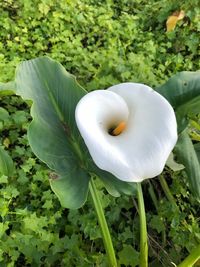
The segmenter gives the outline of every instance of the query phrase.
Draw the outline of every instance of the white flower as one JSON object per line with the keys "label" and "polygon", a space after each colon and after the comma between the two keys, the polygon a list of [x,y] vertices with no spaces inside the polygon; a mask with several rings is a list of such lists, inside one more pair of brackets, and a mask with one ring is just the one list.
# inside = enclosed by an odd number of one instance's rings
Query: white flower
{"label": "white flower", "polygon": [[106,90],[98,90],[89,93],[82,98],[77,105],[75,114],[76,118],[76,123],[94,161],[98,167],[111,173],[121,180],[129,182],[140,182],[145,179],[155,177],[161,173],[170,154],[177,141],[177,127],[175,115],[173,109],[166,99],[149,87],[145,85],[136,83],[123,83],[111,87]]}

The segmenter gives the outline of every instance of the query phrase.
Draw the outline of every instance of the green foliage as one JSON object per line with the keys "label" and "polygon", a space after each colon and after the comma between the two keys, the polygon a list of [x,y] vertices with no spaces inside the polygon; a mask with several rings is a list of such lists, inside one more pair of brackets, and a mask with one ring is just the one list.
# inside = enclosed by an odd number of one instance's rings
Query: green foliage
{"label": "green foliage", "polygon": [[[100,1],[92,0],[86,1],[54,0],[34,1],[34,5],[30,0],[7,0],[0,3],[0,65],[1,81],[6,82],[14,79],[14,71],[19,62],[46,55],[62,63],[66,70],[75,75],[80,83],[88,90],[107,88],[116,83],[128,81],[141,82],[156,87],[181,70],[196,71],[200,69],[199,52],[200,34],[199,13],[200,9],[198,0],[184,1],[163,0],[159,1],[127,0]],[[59,202],[49,187],[49,172],[44,165],[35,158],[28,144],[27,129],[31,119],[29,113],[30,102],[23,102],[16,96],[3,96],[1,82],[0,85],[0,98],[1,106],[0,115],[1,143],[14,161],[15,168],[11,176],[1,176],[0,195],[0,266],[75,266],[79,267],[105,266],[105,254],[96,217],[90,197],[84,207],[78,210],[68,210],[61,207]],[[156,210],[146,189],[148,184],[144,184],[145,201],[147,214],[150,249],[150,267],[172,266],[171,262],[178,264],[200,241],[199,218],[199,205],[190,191],[185,170],[174,173],[166,169],[164,175],[177,202],[180,212],[175,212],[164,196],[157,180],[151,180],[155,189],[158,205]],[[131,197],[125,196],[114,198],[107,194],[101,182],[98,185],[119,262],[124,266],[137,265],[139,237],[139,221],[136,207]],[[174,32],[166,33],[165,23],[169,15],[180,8],[186,12],[185,18],[177,24]],[[13,90],[13,84],[7,84],[7,95]],[[114,194],[118,194],[111,188]]]}
{"label": "green foliage", "polygon": [[[14,170],[14,166],[13,161],[8,152],[1,146],[0,147],[0,183],[7,183],[7,178],[12,175]],[[5,126],[8,121],[9,123],[9,114],[5,108],[0,107],[0,125],[1,131]],[[4,141],[5,145],[6,143],[6,138]]]}
{"label": "green foliage", "polygon": [[186,170],[191,188],[192,193],[196,196],[196,198],[200,203],[200,165],[195,149],[191,140],[187,132],[187,130],[184,130],[180,135],[178,142],[175,148],[176,153],[178,157],[181,162],[186,168]]}
{"label": "green foliage", "polygon": [[[26,132],[31,119],[29,113],[25,112],[26,121],[20,120],[20,124],[16,124],[16,112],[26,111],[28,106],[16,96],[6,97],[1,98],[1,105],[3,109],[9,111],[9,116],[5,118],[7,123],[3,125],[2,134],[2,144],[6,138],[10,140],[9,151],[16,166],[13,175],[7,178],[8,183],[2,183],[0,193],[0,210],[1,218],[0,229],[1,239],[0,264],[8,266],[71,266],[86,267],[95,265],[104,266],[106,261],[99,227],[90,195],[85,206],[78,210],[68,210],[61,207],[56,197],[49,187],[49,171],[34,156],[28,144]],[[153,179],[159,204],[158,209],[159,218],[147,192],[145,196],[150,244],[150,258],[159,260],[157,266],[170,266],[170,261],[177,263],[187,255],[186,251],[193,249],[198,242],[200,233],[197,217],[199,210],[199,206],[195,201],[194,197],[188,192],[187,179],[181,171],[176,174],[166,172],[165,177],[173,176],[171,188],[183,215],[173,213],[171,206],[165,199],[157,181]],[[138,261],[139,227],[139,220],[137,211],[133,204],[132,198],[125,196],[116,199],[106,193],[102,183],[97,179],[97,186],[100,191],[103,206],[112,236],[118,259],[122,266],[129,266],[130,262],[136,266]],[[164,224],[168,242],[164,245],[162,241],[162,224]],[[131,256],[127,256],[131,251]]]}
{"label": "green foliage", "polygon": [[[187,132],[187,129],[185,129],[189,123],[188,115],[193,115],[200,114],[200,71],[194,72],[188,72],[184,71],[177,74],[171,78],[164,84],[156,89],[157,91],[165,97],[171,104],[174,107],[176,114],[179,131],[180,133],[178,142],[175,149],[178,159],[185,167],[187,172],[191,190],[196,197],[199,202],[200,200],[200,165],[192,142]],[[199,124],[196,122],[195,126]]]}
{"label": "green foliage", "polygon": [[8,151],[5,151],[1,146],[0,149],[0,175],[8,176],[12,175],[13,171],[13,163],[12,159],[7,152]]}
{"label": "green foliage", "polygon": [[[159,1],[104,1],[100,3],[94,0],[84,1],[47,0],[43,1],[35,0],[32,6],[28,0],[9,0],[0,4],[1,17],[0,26],[3,29],[0,34],[1,43],[0,48],[0,71],[3,81],[13,80],[15,66],[23,60],[37,57],[43,55],[47,55],[61,62],[68,71],[76,76],[81,83],[89,89],[105,88],[119,82],[128,81],[142,82],[153,86],[159,84],[173,73],[184,70],[199,70],[200,64],[197,56],[199,41],[199,8],[198,1],[194,0],[186,2],[182,0],[177,2],[165,0]],[[184,9],[186,16],[182,23],[176,27],[175,31],[171,33],[166,33],[165,23],[169,15],[178,9]]]}
{"label": "green foliage", "polygon": [[200,164],[200,143],[197,143],[194,147],[198,158]]}
{"label": "green foliage", "polygon": [[119,264],[122,265],[129,266],[129,265],[133,267],[138,266],[139,262],[139,253],[132,248],[133,247],[129,245],[125,245],[122,250],[118,253],[119,257]]}

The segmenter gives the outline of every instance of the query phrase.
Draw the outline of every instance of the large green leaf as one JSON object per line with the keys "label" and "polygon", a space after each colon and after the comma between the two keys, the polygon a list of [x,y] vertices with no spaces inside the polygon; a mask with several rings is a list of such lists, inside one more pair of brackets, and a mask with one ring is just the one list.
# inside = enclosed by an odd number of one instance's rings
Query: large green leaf
{"label": "large green leaf", "polygon": [[62,65],[46,57],[42,57],[33,60],[22,62],[17,69],[16,74],[16,93],[20,95],[25,99],[29,99],[33,101],[31,113],[33,119],[28,130],[28,138],[31,147],[36,156],[48,165],[50,169],[54,170],[55,174],[51,178],[51,187],[58,197],[63,206],[69,208],[79,208],[86,201],[88,189],[89,176],[85,170],[86,165],[86,161],[80,150],[82,140],[77,129],[74,116],[76,104],[85,93],[84,89],[76,82],[75,77],[66,72]]}
{"label": "large green leaf", "polygon": [[[183,71],[170,78],[166,83],[161,86],[157,88],[157,91],[167,99],[175,109],[176,110],[182,106],[188,105],[187,106],[188,112],[190,111],[191,112],[195,111],[196,113],[197,103],[199,103],[200,105],[200,71],[192,72],[187,71]],[[198,112],[200,112],[200,107],[199,105]]]}
{"label": "large green leaf", "polygon": [[7,150],[6,152],[2,146],[0,146],[0,174],[2,175],[11,176],[13,173],[14,169],[14,165],[12,159],[8,153]]}
{"label": "large green leaf", "polygon": [[180,134],[178,142],[175,148],[175,152],[178,158],[179,162],[183,164],[185,166],[185,170],[187,174],[190,187],[191,191],[197,199],[199,202],[200,200],[200,164],[197,157],[193,144],[187,132],[187,128]]}
{"label": "large green leaf", "polygon": [[181,132],[187,127],[189,121],[186,115],[191,113],[195,114],[200,113],[200,71],[194,72],[183,71],[170,78],[166,83],[161,86],[157,88],[157,91],[167,99],[171,104],[176,112],[176,116],[178,125],[178,131]]}
{"label": "large green leaf", "polygon": [[101,178],[108,192],[114,196],[120,196],[122,193],[131,195],[135,192],[135,187],[134,183],[127,183],[119,180],[107,172],[99,169],[93,162],[75,124],[75,108],[80,98],[84,96],[86,92],[76,81],[74,77],[65,71],[65,69],[58,63],[46,57],[44,57],[24,62],[17,68],[15,84],[16,88],[16,93],[20,95],[25,99],[32,100],[32,104],[31,113],[33,120],[30,125],[28,132],[28,138],[32,149],[36,156],[48,165],[53,171],[50,176],[50,183],[53,190],[59,198],[62,205],[68,208],[78,208],[84,203],[87,197],[88,185],[91,173],[94,173]]}

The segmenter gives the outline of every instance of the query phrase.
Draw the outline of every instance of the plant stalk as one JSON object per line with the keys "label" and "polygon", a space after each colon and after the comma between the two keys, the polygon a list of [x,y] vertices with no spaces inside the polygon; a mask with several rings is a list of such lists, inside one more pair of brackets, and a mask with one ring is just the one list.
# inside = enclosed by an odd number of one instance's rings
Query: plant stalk
{"label": "plant stalk", "polygon": [[200,245],[199,245],[194,249],[193,249],[189,256],[184,259],[177,267],[192,267],[200,258]]}
{"label": "plant stalk", "polygon": [[139,212],[140,220],[140,267],[147,267],[148,265],[148,246],[147,235],[146,216],[145,211],[144,200],[142,190],[141,183],[137,183],[138,201]]}
{"label": "plant stalk", "polygon": [[112,267],[117,267],[117,263],[115,253],[113,246],[112,241],[108,227],[105,217],[104,213],[96,187],[93,179],[92,177],[89,186],[90,191],[93,201],[97,215],[99,224],[102,232],[102,236],[104,244],[108,259],[109,265],[107,266]]}
{"label": "plant stalk", "polygon": [[158,212],[158,201],[153,187],[150,181],[147,182],[149,182],[149,186],[148,191],[155,207],[157,212]]}
{"label": "plant stalk", "polygon": [[171,203],[171,204],[177,208],[178,208],[174,198],[171,192],[165,179],[163,175],[160,175],[159,178],[160,183],[163,190],[167,198]]}

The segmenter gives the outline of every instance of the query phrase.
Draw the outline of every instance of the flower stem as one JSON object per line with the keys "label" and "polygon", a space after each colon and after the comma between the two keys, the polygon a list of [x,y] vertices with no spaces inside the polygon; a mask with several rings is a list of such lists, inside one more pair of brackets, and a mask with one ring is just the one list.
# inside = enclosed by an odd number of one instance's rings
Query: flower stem
{"label": "flower stem", "polygon": [[163,175],[160,175],[159,178],[160,183],[163,190],[167,198],[171,203],[173,206],[177,208],[177,205],[173,196],[164,177]]}
{"label": "flower stem", "polygon": [[93,201],[97,215],[99,224],[102,232],[102,236],[105,248],[108,258],[109,263],[108,266],[111,267],[117,267],[117,263],[113,246],[110,234],[107,223],[105,217],[104,213],[96,187],[93,179],[92,177],[89,186],[90,191]]}
{"label": "flower stem", "polygon": [[180,267],[192,267],[200,258],[200,245],[199,245],[194,249],[193,249],[189,256],[184,259],[183,262],[182,262],[177,266]]}
{"label": "flower stem", "polygon": [[137,183],[138,201],[139,210],[140,222],[140,267],[147,267],[148,265],[148,248],[147,233],[146,218],[144,202],[142,190],[141,183]]}
{"label": "flower stem", "polygon": [[149,186],[148,191],[155,207],[157,212],[158,212],[158,201],[153,187],[150,181],[147,182],[149,182]]}

